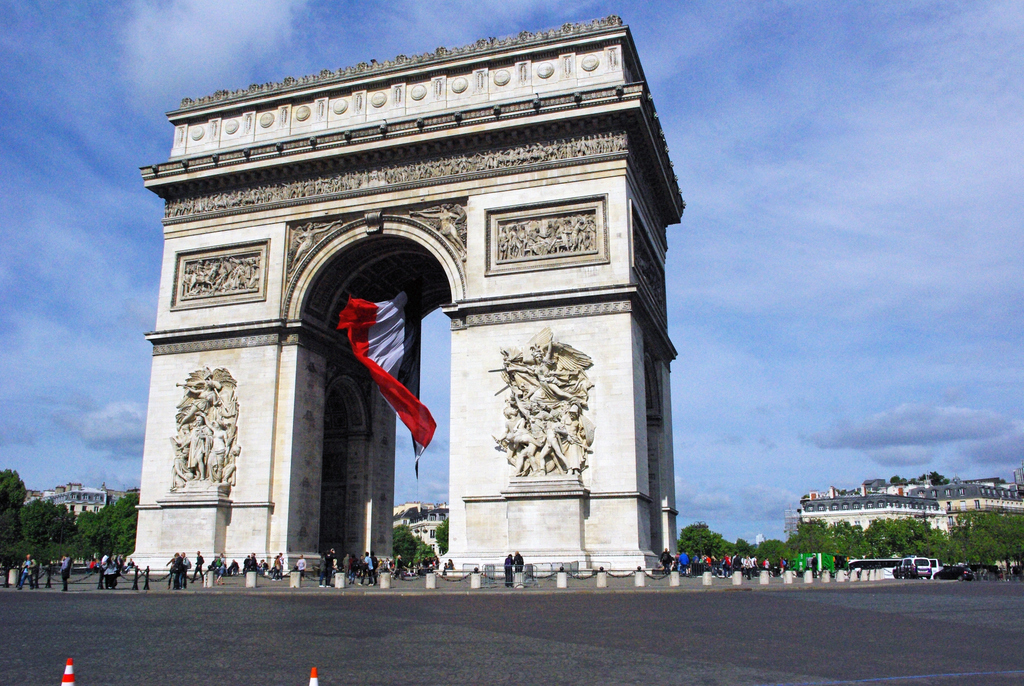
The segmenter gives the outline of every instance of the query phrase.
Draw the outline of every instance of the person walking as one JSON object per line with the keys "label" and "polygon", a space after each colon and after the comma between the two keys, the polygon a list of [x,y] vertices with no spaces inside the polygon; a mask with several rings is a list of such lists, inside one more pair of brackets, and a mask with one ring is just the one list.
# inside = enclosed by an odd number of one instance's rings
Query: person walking
{"label": "person walking", "polygon": [[22,589],[27,579],[30,585],[30,589],[32,588],[31,583],[31,570],[33,561],[31,555],[27,554],[25,562],[21,566],[21,573],[19,576],[19,580],[16,586],[18,590]]}
{"label": "person walking", "polygon": [[195,584],[197,577],[201,576],[203,572],[203,565],[205,561],[200,551],[197,551],[196,555],[195,570],[193,574],[192,581]]}
{"label": "person walking", "polygon": [[674,560],[668,548],[665,548],[663,552],[660,556],[659,561],[665,573],[671,572],[672,565]]}
{"label": "person walking", "polygon": [[510,588],[513,587],[513,579],[514,557],[510,552],[504,562],[505,586]]}

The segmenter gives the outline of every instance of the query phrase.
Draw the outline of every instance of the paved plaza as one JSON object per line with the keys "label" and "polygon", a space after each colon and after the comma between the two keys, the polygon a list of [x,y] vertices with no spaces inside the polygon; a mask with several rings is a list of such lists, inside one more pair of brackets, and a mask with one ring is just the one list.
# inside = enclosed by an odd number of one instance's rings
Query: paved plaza
{"label": "paved plaza", "polygon": [[583,684],[772,684],[867,683],[966,685],[1024,684],[1024,587],[1020,583],[896,582],[732,588],[723,582],[709,590],[685,583],[681,589],[653,586],[635,590],[623,583],[602,592],[580,584],[567,591],[546,587],[511,592],[502,587],[470,591],[467,584],[445,584],[430,593],[412,584],[390,590],[287,589],[287,581],[248,591],[236,586],[168,592],[162,583],[149,592],[84,590],[90,586],[78,583],[76,592],[0,590],[5,639],[0,644],[0,684],[57,683],[67,657],[74,657],[79,685],[133,683],[306,684],[310,667],[318,666],[321,685],[391,683],[452,684],[570,683]]}

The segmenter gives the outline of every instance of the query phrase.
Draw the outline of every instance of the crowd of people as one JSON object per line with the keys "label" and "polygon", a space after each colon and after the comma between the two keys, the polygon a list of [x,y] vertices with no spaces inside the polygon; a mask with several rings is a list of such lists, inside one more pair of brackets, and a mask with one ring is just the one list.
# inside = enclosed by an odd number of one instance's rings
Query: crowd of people
{"label": "crowd of people", "polygon": [[720,558],[715,556],[698,554],[692,557],[685,552],[674,555],[666,548],[659,558],[659,568],[665,572],[677,571],[684,576],[697,576],[709,571],[717,576],[726,577],[735,572],[741,572],[747,580],[763,571],[767,571],[774,576],[780,576],[788,567],[788,562],[782,558],[777,566],[772,564],[766,559],[759,560],[755,555],[743,556],[736,556],[724,555]]}

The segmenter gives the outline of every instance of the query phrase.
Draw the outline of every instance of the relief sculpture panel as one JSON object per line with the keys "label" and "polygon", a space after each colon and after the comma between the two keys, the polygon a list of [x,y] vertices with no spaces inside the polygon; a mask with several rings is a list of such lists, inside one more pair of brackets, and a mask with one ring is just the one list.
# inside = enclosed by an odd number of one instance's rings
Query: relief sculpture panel
{"label": "relief sculpture panel", "polygon": [[186,309],[224,304],[234,304],[265,299],[267,242],[178,254],[177,261],[172,309]]}
{"label": "relief sculpture panel", "polygon": [[560,203],[556,206],[532,206],[496,210],[488,213],[488,274],[545,269],[607,261],[604,198],[596,198],[568,203]]}
{"label": "relief sculpture panel", "polygon": [[170,491],[177,491],[190,484],[202,485],[202,483],[234,485],[237,459],[241,452],[237,434],[237,425],[239,406],[235,393],[237,383],[226,368],[218,368],[212,371],[205,367],[191,373],[185,383],[176,386],[184,388],[184,394],[177,406],[176,419],[177,435],[170,439],[174,453]]}
{"label": "relief sculpture panel", "polygon": [[593,385],[585,372],[594,365],[589,356],[567,344],[556,340],[550,328],[545,328],[528,342],[525,351],[515,347],[502,349],[502,367],[499,371],[508,391],[504,412],[505,422],[503,435],[495,437],[497,451],[504,452],[514,477],[578,474],[585,470],[595,436],[595,426],[585,414],[589,407],[589,393]]}

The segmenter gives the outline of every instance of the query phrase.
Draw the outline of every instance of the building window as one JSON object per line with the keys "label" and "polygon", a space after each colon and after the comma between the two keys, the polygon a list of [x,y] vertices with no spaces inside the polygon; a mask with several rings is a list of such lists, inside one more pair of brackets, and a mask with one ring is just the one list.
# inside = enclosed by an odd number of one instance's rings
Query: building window
{"label": "building window", "polygon": [[966,501],[960,501],[960,509],[961,511],[965,511],[967,508]]}
{"label": "building window", "polygon": [[436,532],[435,530],[431,530],[429,533],[430,538],[432,538],[432,539],[436,537]]}
{"label": "building window", "polygon": [[976,510],[981,509],[980,503],[979,500],[975,500],[974,502],[974,506]]}
{"label": "building window", "polygon": [[948,519],[948,524],[949,526],[953,526],[954,524],[954,518],[951,516],[950,516],[946,519]]}

